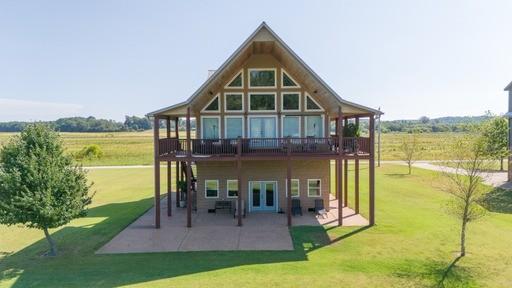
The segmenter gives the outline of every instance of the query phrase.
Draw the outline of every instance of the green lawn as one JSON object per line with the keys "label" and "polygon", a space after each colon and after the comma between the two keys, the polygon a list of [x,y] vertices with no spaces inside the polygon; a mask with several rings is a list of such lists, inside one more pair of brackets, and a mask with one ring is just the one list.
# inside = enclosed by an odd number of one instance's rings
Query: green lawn
{"label": "green lawn", "polygon": [[[52,233],[58,241],[61,255],[53,259],[40,256],[47,247],[41,232],[28,229],[0,227],[0,286],[29,287],[102,287],[123,286],[182,287],[268,287],[276,286],[295,287],[415,287],[434,286],[455,254],[458,236],[456,221],[445,214],[443,206],[448,196],[432,187],[440,180],[430,171],[415,169],[413,175],[405,175],[407,167],[387,165],[377,169],[377,226],[370,228],[341,228],[299,227],[291,229],[295,251],[277,252],[193,252],[114,255],[94,255],[96,250],[152,205],[152,169],[93,170],[89,178],[94,181],[97,193],[88,216]],[[507,213],[490,213],[483,219],[470,226],[468,244],[469,254],[459,262],[445,282],[446,287],[510,287],[512,280],[512,254],[509,249],[512,238],[512,215]],[[363,169],[361,189],[367,196],[367,172]],[[362,203],[367,203],[367,198],[362,196]]]}

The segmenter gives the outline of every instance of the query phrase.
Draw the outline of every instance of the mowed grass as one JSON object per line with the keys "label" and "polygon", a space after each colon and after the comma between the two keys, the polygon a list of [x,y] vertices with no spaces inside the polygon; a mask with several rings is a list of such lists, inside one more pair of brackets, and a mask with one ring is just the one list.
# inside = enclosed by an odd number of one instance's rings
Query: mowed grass
{"label": "mowed grass", "polygon": [[[102,287],[125,286],[178,287],[426,287],[436,286],[446,268],[456,254],[458,237],[458,222],[446,214],[443,207],[449,196],[433,187],[441,180],[431,171],[415,169],[412,175],[406,175],[406,167],[395,165],[384,165],[376,170],[376,191],[377,225],[370,228],[351,228],[295,227],[291,229],[295,250],[278,252],[195,252],[106,255],[95,255],[94,252],[152,205],[152,169],[130,169],[92,170],[89,175],[97,192],[88,216],[52,232],[59,245],[61,255],[54,259],[39,256],[48,248],[40,231],[0,226],[0,250],[4,257],[0,261],[0,286],[27,287]],[[468,255],[462,259],[447,277],[444,287],[510,287],[512,282],[512,254],[509,248],[512,238],[512,214],[490,212],[486,217],[470,225],[468,233]],[[363,166],[361,177],[361,202],[367,215],[367,167]],[[349,175],[353,180],[352,168]]]}
{"label": "mowed grass", "polygon": [[[89,133],[61,133],[66,148],[69,153],[74,153],[87,146],[93,144],[99,145],[104,153],[104,156],[100,159],[83,160],[82,163],[87,166],[104,165],[148,165],[152,164],[153,158],[153,131],[144,131],[142,132]],[[450,143],[465,136],[465,133],[424,133],[418,135],[418,140],[422,148],[417,159],[426,160],[443,160],[451,158],[448,152]],[[389,133],[381,135],[381,160],[401,160],[401,154],[400,147],[404,138],[410,135],[403,133]],[[0,133],[0,145],[6,142],[9,137],[16,133]],[[180,138],[186,138],[185,131],[180,131]],[[165,131],[161,130],[160,134],[164,138]]]}

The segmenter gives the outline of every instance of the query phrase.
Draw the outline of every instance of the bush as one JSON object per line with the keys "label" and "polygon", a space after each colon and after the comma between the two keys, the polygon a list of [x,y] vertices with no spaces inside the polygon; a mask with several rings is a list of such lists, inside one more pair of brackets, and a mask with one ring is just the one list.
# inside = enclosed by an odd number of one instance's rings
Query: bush
{"label": "bush", "polygon": [[95,144],[93,144],[83,148],[75,154],[75,158],[80,160],[85,159],[89,160],[92,159],[99,159],[103,157],[103,152],[100,146]]}

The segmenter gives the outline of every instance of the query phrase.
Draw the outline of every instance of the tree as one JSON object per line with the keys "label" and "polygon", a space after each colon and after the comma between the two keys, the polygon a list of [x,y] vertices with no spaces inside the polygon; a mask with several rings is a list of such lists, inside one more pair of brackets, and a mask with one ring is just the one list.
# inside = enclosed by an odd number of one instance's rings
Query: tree
{"label": "tree", "polygon": [[0,223],[8,225],[22,224],[28,227],[43,230],[50,247],[48,255],[53,256],[57,254],[56,245],[48,230],[59,227],[68,223],[73,219],[84,216],[86,212],[86,206],[90,204],[92,196],[88,194],[90,186],[87,182],[85,171],[81,167],[74,165],[72,157],[65,154],[59,135],[45,124],[30,124],[18,136],[13,136],[7,144],[0,149]]}
{"label": "tree", "polygon": [[146,117],[129,116],[125,116],[125,118],[124,125],[126,129],[131,130],[139,131],[148,130],[152,128],[152,122]]}
{"label": "tree", "polygon": [[430,120],[427,116],[421,116],[419,119],[419,121],[423,124],[427,124]]}
{"label": "tree", "polygon": [[487,160],[484,140],[481,135],[472,136],[457,141],[451,149],[453,154],[450,167],[455,167],[443,174],[447,180],[446,186],[442,189],[453,196],[448,205],[448,212],[460,221],[460,254],[459,258],[465,256],[466,252],[466,232],[468,223],[476,220],[482,217],[485,213],[485,209],[481,207],[478,203],[482,196],[486,193],[488,188],[483,184],[484,172],[489,164]]}
{"label": "tree", "polygon": [[503,166],[504,159],[509,155],[508,146],[508,123],[506,119],[502,117],[494,117],[482,125],[482,131],[486,154],[491,158],[500,161],[500,171],[504,171],[504,164]]}
{"label": "tree", "polygon": [[405,161],[408,166],[408,174],[412,174],[412,166],[417,159],[419,153],[421,148],[419,143],[418,142],[417,137],[417,133],[414,133],[407,135],[402,138],[402,143],[400,147],[400,149],[402,153],[402,160]]}

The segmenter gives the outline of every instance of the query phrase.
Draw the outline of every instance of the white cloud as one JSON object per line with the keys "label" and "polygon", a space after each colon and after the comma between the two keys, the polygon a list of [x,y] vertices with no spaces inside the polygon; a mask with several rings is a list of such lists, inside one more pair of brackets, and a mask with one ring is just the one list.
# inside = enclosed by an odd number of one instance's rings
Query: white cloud
{"label": "white cloud", "polygon": [[0,121],[41,121],[54,120],[58,118],[64,117],[77,116],[83,110],[83,106],[76,104],[50,102],[46,102],[27,100],[23,100],[4,98],[0,98]]}

